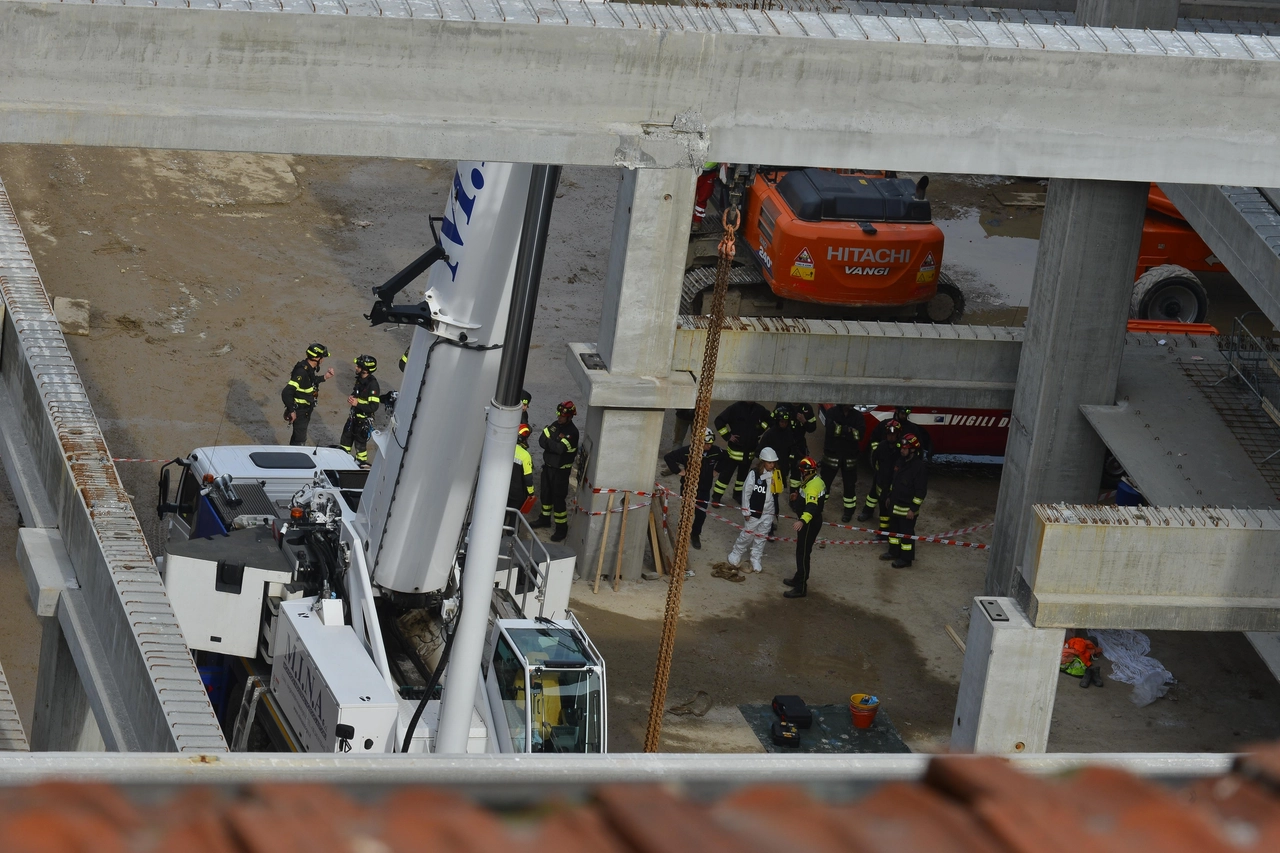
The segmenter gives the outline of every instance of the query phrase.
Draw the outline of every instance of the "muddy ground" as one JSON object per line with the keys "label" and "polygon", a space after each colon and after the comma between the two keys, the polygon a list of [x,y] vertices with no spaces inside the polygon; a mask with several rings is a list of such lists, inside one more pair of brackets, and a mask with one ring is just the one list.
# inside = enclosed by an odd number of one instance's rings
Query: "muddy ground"
{"label": "muddy ground", "polygon": [[[339,376],[324,388],[311,436],[323,442],[337,440],[356,353],[375,354],[384,389],[400,386],[395,364],[408,338],[406,330],[368,327],[369,291],[429,246],[427,217],[441,212],[453,165],[444,163],[43,147],[0,146],[0,170],[50,294],[91,300],[89,335],[69,340],[113,453],[118,456],[168,458],[204,444],[286,440],[279,394],[290,367],[312,340],[328,344]],[[945,748],[962,658],[943,626],[966,633],[969,601],[981,589],[986,557],[980,550],[926,544],[912,570],[891,570],[867,545],[829,545],[816,552],[810,598],[784,601],[780,580],[793,570],[789,544],[770,545],[764,572],[738,585],[712,577],[709,566],[727,553],[735,532],[712,518],[691,561],[669,697],[672,706],[705,691],[712,707],[704,717],[665,717],[664,750],[749,751],[760,749],[735,708],[797,691],[812,703],[841,703],[853,692],[876,692],[913,750]],[[1050,747],[1056,750],[1226,750],[1252,738],[1280,737],[1280,689],[1240,635],[1155,634],[1153,653],[1181,679],[1170,698],[1136,710],[1122,684],[1085,691],[1063,678]],[[547,423],[556,402],[575,393],[562,364],[567,341],[596,341],[617,176],[612,170],[567,168],[556,203],[528,375],[534,423]],[[639,749],[647,715],[665,582],[626,583],[618,593],[575,585],[575,607],[609,662],[612,750]],[[0,654],[25,722],[30,725],[39,637],[13,553],[16,512],[6,484],[0,498]],[[1012,240],[1034,241],[1038,208],[995,209],[998,193],[1042,190],[1032,181],[937,179],[931,192],[942,221],[972,219]],[[937,470],[919,530],[937,533],[992,520],[998,486],[998,468]],[[1017,266],[987,267],[990,245],[973,238],[980,251],[954,253],[968,265],[975,305],[993,293],[986,317],[1017,319]],[[155,464],[121,463],[120,470],[148,534],[155,542]],[[985,543],[988,530],[965,535]]]}

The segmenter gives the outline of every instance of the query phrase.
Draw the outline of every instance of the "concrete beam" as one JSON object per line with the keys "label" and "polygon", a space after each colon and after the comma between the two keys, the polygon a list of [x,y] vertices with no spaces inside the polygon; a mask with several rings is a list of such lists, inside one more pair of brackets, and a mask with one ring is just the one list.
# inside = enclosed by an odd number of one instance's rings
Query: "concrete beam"
{"label": "concrete beam", "polygon": [[950,746],[951,751],[1003,754],[1041,753],[1046,752],[1059,673],[1059,665],[1065,630],[1034,627],[1015,600],[998,597],[978,597],[973,600]]}
{"label": "concrete beam", "polygon": [[592,356],[598,356],[597,344],[567,343],[566,366],[587,405],[595,407],[647,409],[682,409],[694,407],[697,390],[696,381],[688,371],[675,372],[668,376],[634,376],[612,373],[602,366],[587,367],[587,363],[596,364]]}
{"label": "concrete beam", "polygon": [[1280,327],[1280,214],[1259,188],[1237,186],[1215,186],[1161,183],[1160,187],[1273,324]]}
{"label": "concrete beam", "polygon": [[494,0],[367,0],[307,3],[243,0],[214,9],[6,0],[0,1],[0,77],[10,95],[0,98],[0,141],[635,166],[695,166],[704,160],[846,167],[851,156],[887,169],[1280,186],[1280,113],[1258,105],[1280,102],[1280,43],[1264,35],[1220,35],[702,7],[539,0],[500,4]]}
{"label": "concrete beam", "polygon": [[1031,593],[1026,610],[1036,627],[1123,628],[1145,630],[1249,631],[1280,631],[1280,576],[1275,571],[1275,554],[1280,546],[1280,512],[1263,510],[1035,505],[1027,578]]}
{"label": "concrete beam", "polygon": [[121,483],[90,403],[4,189],[0,183],[0,291],[5,307],[0,345],[0,403],[16,412],[20,435],[27,445],[35,477],[46,497],[79,588],[60,591],[57,611],[76,669],[108,744],[120,749],[226,751],[225,740],[164,589],[130,501]]}
{"label": "concrete beam", "polygon": [[[1011,409],[1023,335],[1021,328],[906,323],[734,318],[722,333],[714,393],[717,400],[779,400],[799,397],[838,403],[902,403],[907,405]],[[695,373],[700,370],[708,320],[704,317],[681,316],[677,328],[671,371]]]}

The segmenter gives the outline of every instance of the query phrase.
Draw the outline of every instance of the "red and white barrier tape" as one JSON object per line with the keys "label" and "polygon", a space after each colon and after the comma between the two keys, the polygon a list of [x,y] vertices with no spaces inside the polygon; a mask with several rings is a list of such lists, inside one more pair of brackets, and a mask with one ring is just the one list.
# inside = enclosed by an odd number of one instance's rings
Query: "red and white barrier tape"
{"label": "red and white barrier tape", "polygon": [[[898,534],[899,538],[921,542],[942,544],[981,550],[989,549],[989,544],[958,540],[953,537],[993,527],[993,523],[984,523],[968,527],[932,535]],[[885,544],[879,528],[869,528],[824,521],[822,525],[859,532],[873,534],[877,538],[856,540],[818,539],[816,543],[835,545],[856,545]],[[592,494],[612,494],[627,493],[640,497],[658,498],[664,496],[675,496],[674,491],[655,481],[653,492],[634,491],[591,487]],[[746,531],[744,526],[708,508],[707,514],[741,531]],[[781,537],[747,531],[754,536],[777,542],[797,542],[795,537]],[[606,510],[590,511],[575,503],[574,510],[589,516],[601,516],[607,514]],[[668,530],[668,508],[665,501],[661,501],[663,530]],[[649,507],[649,503],[629,505],[626,509],[637,510]],[[709,507],[728,508],[732,505],[712,501]],[[621,513],[624,507],[616,507],[610,512]]]}

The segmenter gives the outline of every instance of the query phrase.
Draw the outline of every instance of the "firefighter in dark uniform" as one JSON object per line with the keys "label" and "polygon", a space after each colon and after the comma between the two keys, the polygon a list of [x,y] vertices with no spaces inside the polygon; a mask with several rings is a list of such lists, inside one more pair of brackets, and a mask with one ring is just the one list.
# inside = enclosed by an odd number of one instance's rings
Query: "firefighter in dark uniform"
{"label": "firefighter in dark uniform", "polygon": [[376,357],[361,354],[353,360],[356,370],[356,379],[352,392],[347,401],[351,408],[340,439],[342,449],[352,454],[361,467],[369,468],[367,442],[372,430],[373,417],[380,405],[380,389],[378,381],[372,375],[377,369]]}
{"label": "firefighter in dark uniform", "polygon": [[796,489],[790,488],[791,470],[793,466],[792,451],[794,441],[793,414],[788,404],[777,404],[770,417],[772,424],[761,438],[756,450],[756,454],[765,447],[772,447],[779,456],[778,467],[784,482],[788,485],[789,491],[794,493]]}
{"label": "firefighter in dark uniform", "polygon": [[514,460],[507,504],[508,507],[517,509],[524,513],[532,509],[535,501],[534,496],[535,489],[532,458],[528,448],[528,443],[532,428],[526,423],[522,423],[518,429],[518,436],[514,454]]}
{"label": "firefighter in dark uniform", "polygon": [[819,474],[817,462],[810,457],[804,457],[797,462],[797,471],[800,477],[799,497],[796,503],[796,510],[799,517],[793,526],[797,534],[796,557],[796,572],[794,576],[783,581],[790,589],[783,594],[787,598],[806,597],[811,565],[811,554],[822,524],[822,513],[827,496],[825,483]]}
{"label": "firefighter in dark uniform", "polygon": [[578,450],[579,432],[571,420],[576,414],[576,408],[572,401],[564,401],[557,406],[557,420],[544,429],[539,439],[540,446],[543,450],[543,464],[540,487],[542,513],[532,527],[546,527],[551,525],[554,512],[555,531],[550,539],[554,542],[562,541],[567,537],[568,527],[567,501],[570,472]]}
{"label": "firefighter in dark uniform", "polygon": [[863,509],[858,516],[859,522],[865,522],[871,518],[873,511],[878,510],[880,535],[884,539],[888,534],[891,511],[889,499],[893,478],[894,467],[900,458],[898,443],[901,435],[901,424],[895,419],[889,419],[876,427],[884,426],[880,438],[870,455],[870,462],[872,473],[872,482],[865,499]]}
{"label": "firefighter in dark uniform", "polygon": [[896,420],[900,426],[901,432],[899,439],[908,434],[916,435],[921,444],[922,456],[927,460],[932,452],[931,438],[925,427],[910,420],[912,408],[904,406],[896,406],[891,419],[887,419],[876,426],[872,431],[869,437],[869,450],[874,453],[876,447],[883,436],[885,426],[889,420]]}
{"label": "firefighter in dark uniform", "polygon": [[730,483],[734,483],[733,494],[734,501],[741,504],[743,481],[750,467],[761,436],[769,427],[769,412],[764,406],[752,401],[738,401],[723,410],[714,420],[715,431],[727,442],[728,448],[722,455],[713,491],[714,501],[721,502]]}
{"label": "firefighter in dark uniform", "polygon": [[821,475],[829,489],[834,483],[837,472],[843,479],[843,505],[842,522],[847,523],[853,518],[857,505],[856,489],[858,459],[865,421],[863,413],[850,404],[839,404],[828,409],[825,416],[826,424]]}
{"label": "firefighter in dark uniform", "polygon": [[815,433],[817,425],[816,415],[812,405],[805,403],[788,403],[787,405],[792,415],[792,442],[788,451],[789,459],[787,474],[790,478],[788,485],[792,492],[798,491],[802,484],[802,478],[798,469],[798,461],[808,456],[807,435]]}
{"label": "firefighter in dark uniform", "polygon": [[291,446],[300,446],[306,444],[309,424],[318,396],[319,385],[334,375],[334,369],[330,368],[322,375],[317,375],[323,359],[330,355],[329,351],[323,344],[315,343],[307,348],[305,358],[294,366],[288,382],[281,394],[285,409],[284,420],[292,425]]}
{"label": "firefighter in dark uniform", "polygon": [[521,403],[522,409],[521,420],[522,424],[528,425],[529,423],[528,407],[532,400],[532,396],[530,392],[522,389],[521,396]]}
{"label": "firefighter in dark uniform", "polygon": [[[694,520],[691,532],[690,545],[695,549],[701,550],[700,534],[704,525],[716,478],[716,471],[723,461],[722,450],[714,444],[716,433],[708,426],[704,431],[704,451],[695,496],[695,509]],[[685,480],[686,469],[690,450],[690,446],[682,446],[664,455],[664,462],[671,471],[679,473],[681,480],[681,496],[688,496],[692,490]]]}
{"label": "firefighter in dark uniform", "polygon": [[399,371],[404,374],[407,365],[410,347],[407,347],[398,363]]}
{"label": "firefighter in dark uniform", "polygon": [[901,441],[900,458],[895,466],[890,495],[892,514],[890,523],[889,550],[881,556],[880,560],[892,560],[893,568],[905,568],[911,566],[914,558],[914,540],[906,537],[914,535],[917,516],[927,492],[927,472],[918,437],[913,434],[905,434]]}

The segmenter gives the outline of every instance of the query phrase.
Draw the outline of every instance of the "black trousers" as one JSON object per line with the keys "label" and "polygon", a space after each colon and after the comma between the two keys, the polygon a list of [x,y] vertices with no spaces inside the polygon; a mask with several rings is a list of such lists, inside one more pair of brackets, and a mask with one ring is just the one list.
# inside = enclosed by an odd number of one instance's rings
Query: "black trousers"
{"label": "black trousers", "polygon": [[[751,452],[730,447],[729,452],[721,454],[721,460],[717,469],[714,491],[717,501],[727,490],[731,481],[734,485],[733,494],[740,504],[744,480],[753,461]],[[739,458],[734,459],[732,454],[738,454]]]}
{"label": "black trousers", "polygon": [[890,551],[894,556],[910,562],[914,559],[914,539],[904,538],[903,534],[914,535],[918,516],[910,518],[898,511],[900,508],[895,507],[893,513],[890,517],[889,536],[889,545]]}
{"label": "black trousers", "polygon": [[707,509],[710,495],[703,495],[698,497],[695,506],[694,520],[691,530],[691,537],[699,538],[707,516]]}
{"label": "black trousers", "polygon": [[566,502],[569,489],[570,468],[548,468],[545,464],[541,470],[540,485],[541,513],[543,517],[553,516],[555,524],[566,524],[568,519]]}
{"label": "black trousers", "polygon": [[834,484],[835,476],[838,472],[842,476],[843,488],[843,506],[846,511],[851,511],[856,508],[857,462],[856,456],[828,456],[823,457],[822,464],[822,477],[829,490]]}
{"label": "black trousers", "polygon": [[340,446],[352,454],[357,461],[363,463],[368,462],[367,441],[371,432],[371,425],[368,418],[358,418],[351,415],[346,422],[340,440]]}
{"label": "black trousers", "polygon": [[811,567],[811,554],[822,524],[821,518],[814,517],[810,522],[804,525],[797,535],[796,552],[796,588],[802,590],[806,589]]}
{"label": "black trousers", "polygon": [[313,411],[313,407],[308,406],[306,407],[300,406],[295,410],[296,416],[292,424],[292,432],[290,442],[290,446],[300,446],[305,445],[307,441],[309,424]]}

